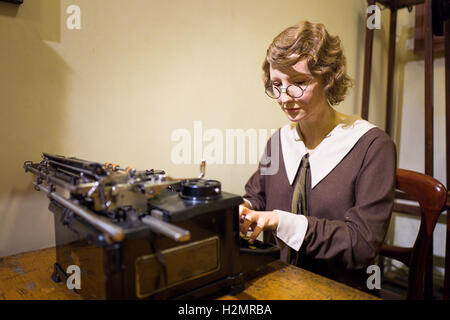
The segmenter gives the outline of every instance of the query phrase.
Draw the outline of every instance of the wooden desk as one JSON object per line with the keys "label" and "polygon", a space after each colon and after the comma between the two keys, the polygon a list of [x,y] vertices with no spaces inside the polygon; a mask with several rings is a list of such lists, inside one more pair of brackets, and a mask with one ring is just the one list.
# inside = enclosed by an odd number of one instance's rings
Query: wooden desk
{"label": "wooden desk", "polygon": [[[333,299],[346,300],[372,300],[378,298],[347,286],[293,266],[285,264],[280,261],[275,261],[265,266],[250,280],[246,284],[246,290],[234,296],[227,295],[219,298],[221,300],[327,300]],[[82,300],[81,296],[68,289],[64,283],[54,283],[50,277],[53,270],[53,264],[56,258],[56,248],[48,248],[7,257],[0,258],[0,300]]]}

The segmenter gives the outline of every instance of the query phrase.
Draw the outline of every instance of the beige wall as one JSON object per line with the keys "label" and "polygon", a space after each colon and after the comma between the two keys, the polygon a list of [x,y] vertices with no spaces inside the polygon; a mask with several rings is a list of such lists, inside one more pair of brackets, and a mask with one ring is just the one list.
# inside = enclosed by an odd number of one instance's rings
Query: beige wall
{"label": "beige wall", "polygon": [[[47,211],[48,199],[31,188],[32,176],[23,172],[22,163],[26,160],[38,161],[43,151],[99,161],[113,161],[143,169],[150,168],[163,168],[172,176],[198,175],[197,165],[175,165],[171,160],[171,151],[176,143],[170,140],[175,129],[184,128],[193,133],[193,121],[201,119],[204,130],[216,128],[225,136],[226,129],[270,129],[279,127],[288,122],[275,104],[264,96],[260,68],[268,44],[282,29],[303,19],[325,23],[330,32],[341,36],[349,64],[349,72],[356,80],[356,87],[339,109],[349,113],[359,112],[360,84],[362,77],[362,45],[364,38],[364,1],[347,1],[344,7],[341,0],[323,1],[195,0],[134,0],[130,1],[118,0],[28,0],[18,7],[0,2],[1,124],[1,165],[4,169],[0,191],[0,256],[53,245],[52,214]],[[247,164],[207,164],[207,177],[222,181],[224,190],[241,194],[245,182],[257,165]],[[76,3],[81,9],[81,30],[70,30],[66,27],[67,7]]]}
{"label": "beige wall", "polygon": [[[325,24],[331,33],[340,35],[348,62],[349,74],[355,79],[355,86],[348,97],[338,108],[344,113],[359,113],[361,100],[366,1],[362,0],[289,0],[271,1],[249,0],[26,0],[21,7],[0,3],[0,133],[2,180],[0,187],[0,256],[51,246],[54,242],[52,214],[47,211],[48,199],[31,188],[32,176],[23,172],[22,163],[26,160],[38,161],[43,151],[99,161],[112,161],[142,169],[165,169],[171,176],[189,176],[198,174],[197,164],[176,166],[171,159],[171,152],[176,143],[170,139],[175,130],[185,128],[193,134],[194,120],[202,120],[203,130],[216,129],[225,136],[226,129],[275,129],[288,122],[274,103],[263,94],[260,67],[267,47],[273,38],[284,28],[304,19]],[[385,81],[388,22],[386,9],[382,14],[382,29],[375,31],[370,120],[384,129]],[[222,181],[224,190],[242,195],[244,184],[257,165],[248,164],[207,164],[207,177]],[[67,7],[73,3],[81,7],[81,30],[70,30],[66,27]],[[404,72],[401,93],[407,96],[406,86],[414,82],[414,90],[422,87],[421,80]],[[423,158],[421,154],[406,155],[400,153],[400,162],[406,168],[411,161]],[[405,135],[397,135],[403,147],[416,144]],[[420,109],[422,101],[407,101],[406,96],[400,103],[411,102]],[[403,125],[420,117],[403,120]],[[439,165],[439,175],[445,170]],[[436,161],[442,161],[440,152]]]}

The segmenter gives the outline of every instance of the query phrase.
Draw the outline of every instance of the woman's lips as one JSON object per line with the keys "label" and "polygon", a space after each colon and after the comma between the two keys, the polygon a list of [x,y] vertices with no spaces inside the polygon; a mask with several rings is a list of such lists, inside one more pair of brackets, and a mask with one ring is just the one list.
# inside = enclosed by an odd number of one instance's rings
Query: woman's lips
{"label": "woman's lips", "polygon": [[290,113],[298,112],[301,108],[299,107],[295,107],[297,108],[283,108],[284,111]]}
{"label": "woman's lips", "polygon": [[301,111],[300,112],[301,108],[300,107],[297,107],[293,108],[283,108],[284,111],[287,116],[292,120],[298,117]]}
{"label": "woman's lips", "polygon": [[301,109],[301,106],[300,106],[293,104],[292,104],[289,106],[286,104],[282,105],[281,106],[284,111],[297,111]]}

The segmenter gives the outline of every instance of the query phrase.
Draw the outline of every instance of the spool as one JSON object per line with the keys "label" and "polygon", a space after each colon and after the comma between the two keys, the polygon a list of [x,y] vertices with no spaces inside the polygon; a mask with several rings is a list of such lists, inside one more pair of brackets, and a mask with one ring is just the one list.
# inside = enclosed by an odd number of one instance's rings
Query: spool
{"label": "spool", "polygon": [[195,179],[189,179],[191,180],[186,180],[181,183],[180,197],[187,200],[196,201],[205,201],[217,199],[221,194],[221,184],[218,180]]}

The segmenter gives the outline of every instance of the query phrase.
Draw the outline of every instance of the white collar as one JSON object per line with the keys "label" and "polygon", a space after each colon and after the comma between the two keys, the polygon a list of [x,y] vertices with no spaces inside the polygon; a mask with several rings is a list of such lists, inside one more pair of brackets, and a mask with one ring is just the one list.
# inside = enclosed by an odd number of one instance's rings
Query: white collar
{"label": "white collar", "polygon": [[[361,137],[369,130],[376,126],[365,120],[356,120],[352,125],[344,127],[342,124],[337,125],[327,136],[314,150],[309,157],[311,177],[311,188],[313,188],[334,169],[353,147]],[[286,172],[290,183],[292,186],[302,158],[306,153],[306,148],[303,142],[300,138],[294,125],[289,124],[282,127],[280,131],[280,138]]]}

